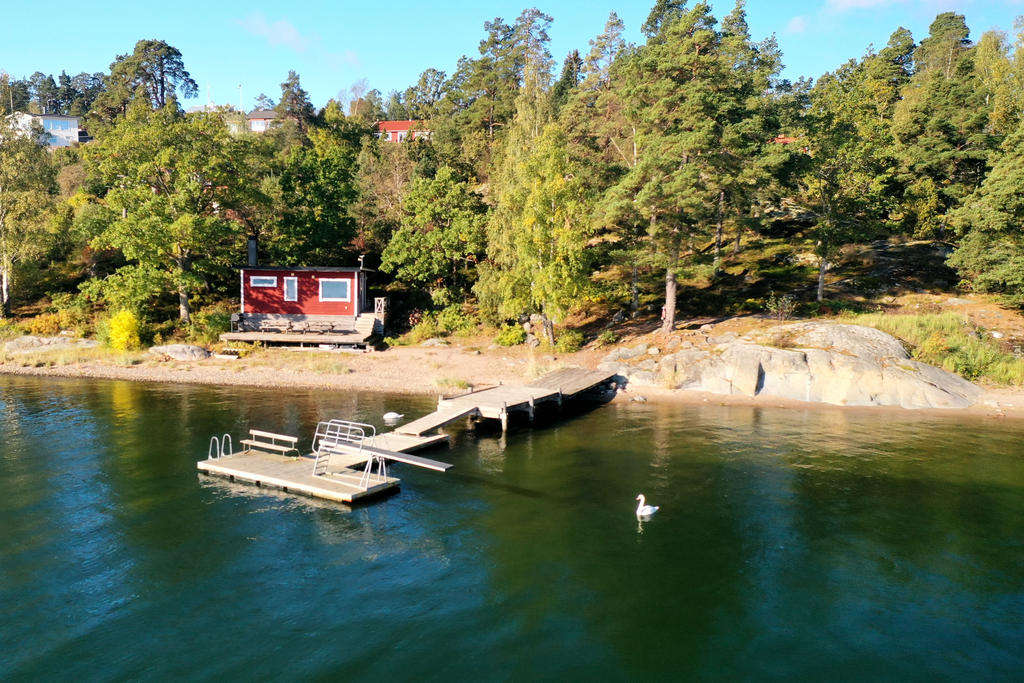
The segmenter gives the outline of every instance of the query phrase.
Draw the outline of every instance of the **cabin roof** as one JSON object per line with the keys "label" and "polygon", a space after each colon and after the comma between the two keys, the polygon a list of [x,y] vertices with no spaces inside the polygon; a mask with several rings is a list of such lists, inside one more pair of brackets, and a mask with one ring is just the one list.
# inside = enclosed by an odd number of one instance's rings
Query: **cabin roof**
{"label": "cabin roof", "polygon": [[368,271],[369,269],[356,266],[338,266],[334,267],[324,266],[239,266],[239,269],[244,270],[279,271],[304,271],[337,272],[341,271],[348,272]]}

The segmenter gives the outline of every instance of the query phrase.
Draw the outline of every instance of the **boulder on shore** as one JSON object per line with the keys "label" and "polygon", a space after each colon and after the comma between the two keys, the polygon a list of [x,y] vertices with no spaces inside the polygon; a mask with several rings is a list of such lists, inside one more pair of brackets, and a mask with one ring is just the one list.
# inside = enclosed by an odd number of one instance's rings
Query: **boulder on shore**
{"label": "boulder on shore", "polygon": [[965,408],[974,404],[981,392],[977,386],[952,373],[911,359],[900,341],[884,332],[863,326],[825,322],[804,322],[755,331],[736,339],[726,339],[713,347],[688,349],[663,357],[653,369],[649,363],[632,364],[621,354],[606,359],[602,366],[624,375],[634,385],[653,385],[731,395],[764,396],[850,406],[900,406],[911,409],[930,408]]}
{"label": "boulder on shore", "polygon": [[183,344],[169,344],[171,345],[154,346],[149,349],[149,353],[156,355],[165,356],[177,361],[185,361],[204,360],[211,356],[210,352],[199,346]]}
{"label": "boulder on shore", "polygon": [[73,337],[64,335],[50,336],[23,335],[4,344],[5,351],[12,354],[27,354],[46,351],[88,348],[92,348],[100,345],[97,341]]}

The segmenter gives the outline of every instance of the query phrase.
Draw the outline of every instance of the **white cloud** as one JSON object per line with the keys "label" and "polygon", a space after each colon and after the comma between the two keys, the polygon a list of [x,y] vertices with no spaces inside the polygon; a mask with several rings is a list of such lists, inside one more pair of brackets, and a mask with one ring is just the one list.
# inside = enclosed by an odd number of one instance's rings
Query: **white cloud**
{"label": "white cloud", "polygon": [[795,16],[789,20],[785,28],[786,33],[795,34],[804,33],[808,27],[808,20],[803,16]]}
{"label": "white cloud", "polygon": [[317,42],[316,38],[303,36],[293,24],[284,18],[270,24],[264,15],[260,13],[255,13],[238,22],[248,33],[265,38],[271,46],[277,46],[284,45],[299,53],[306,52],[312,42]]}
{"label": "white cloud", "polygon": [[264,38],[272,47],[285,46],[297,53],[304,54],[308,53],[311,57],[322,60],[333,70],[337,71],[346,66],[361,68],[361,63],[357,54],[353,50],[347,49],[337,52],[326,49],[320,36],[315,33],[303,35],[287,18],[271,22],[261,13],[254,13],[241,20],[234,22],[252,35]]}
{"label": "white cloud", "polygon": [[877,7],[887,6],[904,2],[906,0],[828,0],[827,5],[827,9],[839,13],[857,9],[865,9]]}

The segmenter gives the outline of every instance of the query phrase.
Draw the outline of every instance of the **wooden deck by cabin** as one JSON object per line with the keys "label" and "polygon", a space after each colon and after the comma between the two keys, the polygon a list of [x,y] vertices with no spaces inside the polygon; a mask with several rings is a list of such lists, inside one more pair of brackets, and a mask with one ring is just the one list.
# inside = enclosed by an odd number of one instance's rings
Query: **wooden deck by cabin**
{"label": "wooden deck by cabin", "polygon": [[332,345],[351,346],[364,346],[372,337],[383,333],[383,313],[366,311],[356,316],[334,315],[264,314],[233,314],[231,331],[220,335],[221,342],[254,342],[306,346]]}

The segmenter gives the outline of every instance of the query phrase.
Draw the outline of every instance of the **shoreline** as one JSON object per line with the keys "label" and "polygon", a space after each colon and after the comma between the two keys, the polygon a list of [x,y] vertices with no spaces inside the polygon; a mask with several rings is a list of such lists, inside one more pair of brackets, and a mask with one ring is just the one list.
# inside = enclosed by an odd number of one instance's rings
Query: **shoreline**
{"label": "shoreline", "polygon": [[[423,396],[462,393],[470,389],[517,382],[557,367],[576,365],[594,368],[598,355],[585,352],[559,357],[547,355],[539,359],[527,350],[467,351],[457,347],[397,347],[384,352],[318,355],[317,360],[324,364],[341,366],[333,371],[287,364],[296,356],[282,355],[285,367],[247,364],[245,360],[212,359],[190,362],[161,361],[153,360],[131,365],[121,365],[96,360],[49,366],[30,366],[12,362],[0,363],[0,374],[11,376],[96,379],[235,387],[320,389],[330,391],[359,391]],[[839,409],[845,411],[943,417],[974,417],[1024,419],[1024,391],[1007,388],[985,388],[977,403],[966,409],[906,409],[899,406],[849,406],[801,401],[768,396],[725,395],[689,390],[671,390],[653,386],[642,386],[621,390],[613,401],[624,402],[639,400],[668,404],[691,405],[712,404],[798,410]]]}

